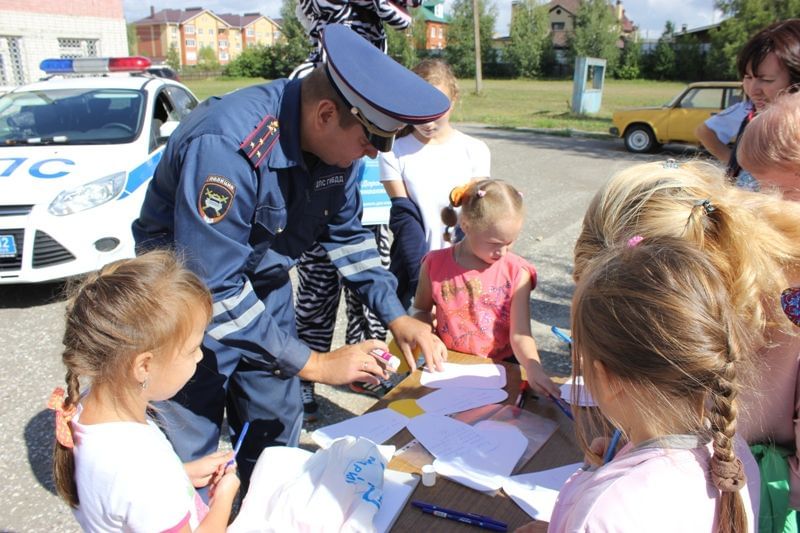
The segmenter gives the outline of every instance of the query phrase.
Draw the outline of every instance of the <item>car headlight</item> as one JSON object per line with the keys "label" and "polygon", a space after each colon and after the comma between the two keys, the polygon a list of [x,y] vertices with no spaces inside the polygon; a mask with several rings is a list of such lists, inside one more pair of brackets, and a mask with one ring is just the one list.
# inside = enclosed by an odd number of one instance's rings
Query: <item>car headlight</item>
{"label": "car headlight", "polygon": [[47,208],[52,215],[61,216],[72,214],[98,206],[115,198],[123,189],[126,179],[126,172],[118,172],[73,189],[62,191]]}

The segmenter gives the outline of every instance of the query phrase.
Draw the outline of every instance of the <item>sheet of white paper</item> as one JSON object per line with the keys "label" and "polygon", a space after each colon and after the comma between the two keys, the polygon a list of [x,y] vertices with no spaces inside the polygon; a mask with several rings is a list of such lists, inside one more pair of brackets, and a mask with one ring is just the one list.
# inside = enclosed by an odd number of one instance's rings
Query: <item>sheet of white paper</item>
{"label": "sheet of white paper", "polygon": [[436,459],[434,463],[437,473],[478,490],[496,490],[500,488],[503,477],[510,474],[514,466],[524,452],[528,441],[517,428],[508,424],[491,421],[482,421],[474,427],[446,416],[426,414],[412,419],[408,426],[409,430]]}
{"label": "sheet of white paper", "polygon": [[571,379],[560,386],[561,394],[561,398],[571,404],[572,402],[572,392],[573,388],[577,388],[578,392],[578,406],[587,407],[593,407],[597,405],[593,399],[584,383],[582,375]]}
{"label": "sheet of white paper", "polygon": [[315,430],[311,435],[313,440],[323,448],[327,448],[334,439],[346,436],[365,437],[378,444],[383,443],[405,427],[409,420],[407,417],[389,408],[386,408],[355,417]]}
{"label": "sheet of white paper", "polygon": [[502,365],[492,364],[461,364],[445,362],[443,371],[438,372],[425,370],[421,373],[420,381],[423,386],[434,388],[454,387],[469,388],[503,388],[506,384],[506,374],[505,369]]}
{"label": "sheet of white paper", "polygon": [[376,514],[373,522],[377,533],[384,533],[389,531],[394,524],[407,501],[419,482],[421,477],[408,473],[387,469],[384,471],[384,479],[383,498],[380,510]]}
{"label": "sheet of white paper", "polygon": [[516,475],[506,479],[503,484],[503,491],[531,517],[537,520],[550,521],[559,491],[569,477],[581,467],[581,463],[575,463],[553,469],[537,472]]}
{"label": "sheet of white paper", "polygon": [[450,414],[460,412],[490,404],[499,403],[507,399],[508,395],[504,389],[484,389],[453,387],[439,389],[418,399],[417,404],[428,414]]}

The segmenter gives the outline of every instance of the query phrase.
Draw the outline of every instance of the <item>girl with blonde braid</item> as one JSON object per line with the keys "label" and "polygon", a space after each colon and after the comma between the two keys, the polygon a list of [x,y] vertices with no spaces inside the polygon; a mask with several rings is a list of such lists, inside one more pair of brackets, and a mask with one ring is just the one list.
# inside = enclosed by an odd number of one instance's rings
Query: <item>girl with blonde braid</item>
{"label": "girl with blonde braid", "polygon": [[[200,345],[211,316],[211,297],[206,287],[169,252],[157,250],[130,260],[117,261],[88,276],[68,303],[63,358],[66,369],[67,393],[57,388],[48,405],[56,411],[57,439],[54,452],[54,479],[59,495],[69,504],[84,531],[178,532],[225,531],[239,484],[232,452],[218,452],[183,465],[159,427],[149,417],[150,402],[171,399],[193,375],[202,356]],[[194,487],[209,487],[210,504],[206,506]]]}
{"label": "girl with blonde braid", "polygon": [[488,179],[473,182],[450,193],[450,201],[456,207],[461,207],[460,225],[465,237],[452,247],[431,251],[423,259],[412,313],[418,318],[435,325],[436,333],[450,350],[501,360],[514,356],[526,371],[528,381],[535,392],[557,395],[561,392],[544,371],[531,330],[530,317],[530,294],[536,285],[536,269],[527,261],[510,251],[518,236],[523,222],[522,194],[505,181]]}
{"label": "girl with blonde braid", "polygon": [[[758,470],[746,445],[736,440],[738,395],[745,351],[750,343],[746,322],[740,318],[730,301],[722,278],[707,257],[687,242],[677,239],[633,238],[630,245],[604,253],[578,283],[572,304],[573,376],[581,376],[600,409],[582,409],[575,412],[579,440],[594,466],[577,471],[561,488],[547,532],[676,532],[743,533],[755,531],[754,519],[758,506]],[[608,420],[623,432],[628,442],[604,465],[588,442]]]}
{"label": "girl with blonde braid", "polygon": [[800,204],[782,199],[778,193],[755,193],[731,186],[719,169],[713,165],[697,162],[680,164],[669,161],[634,166],[616,175],[598,191],[587,210],[575,249],[574,277],[578,280],[591,273],[596,256],[635,235],[650,238],[667,236],[684,240],[705,254],[725,282],[731,304],[753,334],[752,343],[744,348],[751,370],[743,379],[747,384],[740,397],[739,434],[751,444],[765,480],[762,502],[767,497],[772,503],[761,508],[775,510],[772,516],[761,516],[761,531],[768,531],[767,522],[775,524],[775,530],[782,530],[781,522],[795,522],[794,509],[800,508],[800,458],[798,454],[800,397],[800,337],[797,329],[782,307],[782,292],[800,283]]}

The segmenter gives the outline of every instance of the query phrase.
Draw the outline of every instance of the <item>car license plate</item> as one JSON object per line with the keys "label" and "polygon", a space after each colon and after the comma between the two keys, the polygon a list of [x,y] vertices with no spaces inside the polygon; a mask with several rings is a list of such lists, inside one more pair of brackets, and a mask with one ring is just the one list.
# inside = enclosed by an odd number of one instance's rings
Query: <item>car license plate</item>
{"label": "car license plate", "polygon": [[14,235],[4,235],[0,234],[0,258],[4,258],[15,257],[17,254],[17,249],[15,241]]}

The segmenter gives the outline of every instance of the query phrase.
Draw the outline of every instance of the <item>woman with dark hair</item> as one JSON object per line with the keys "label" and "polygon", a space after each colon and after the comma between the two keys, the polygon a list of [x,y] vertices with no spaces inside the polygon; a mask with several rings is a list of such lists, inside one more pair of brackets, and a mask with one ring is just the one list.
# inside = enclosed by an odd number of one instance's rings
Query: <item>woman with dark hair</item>
{"label": "woman with dark hair", "polygon": [[[740,51],[737,60],[737,70],[742,81],[744,91],[749,101],[749,108],[739,127],[736,139],[737,144],[745,127],[755,115],[762,111],[779,95],[800,82],[800,19],[789,19],[771,24],[750,38]],[[727,165],[727,175],[738,184],[750,188],[757,188],[757,183],[747,171],[743,172],[736,158],[735,152],[719,139],[708,123],[704,123],[695,131],[698,137],[709,152]]]}

